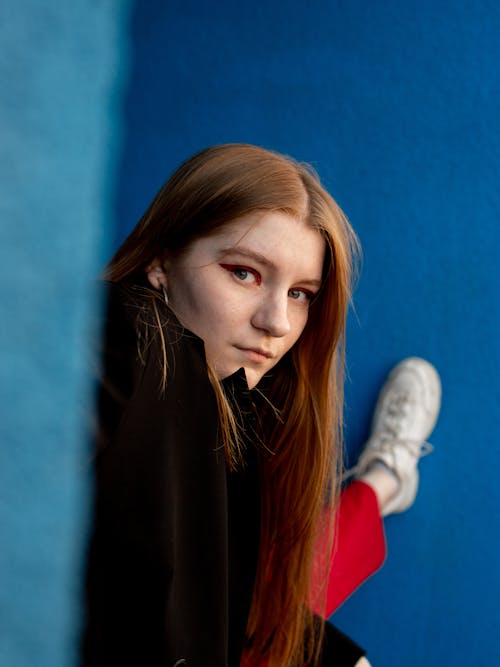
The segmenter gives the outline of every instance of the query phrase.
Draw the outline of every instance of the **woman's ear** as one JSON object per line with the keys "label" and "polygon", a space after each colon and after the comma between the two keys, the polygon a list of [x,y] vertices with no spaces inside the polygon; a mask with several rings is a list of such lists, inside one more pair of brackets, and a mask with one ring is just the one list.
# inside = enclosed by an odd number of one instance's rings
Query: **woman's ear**
{"label": "woman's ear", "polygon": [[152,286],[158,290],[162,289],[162,288],[166,290],[168,286],[168,282],[166,272],[164,266],[159,258],[155,258],[151,263],[146,266],[145,271],[148,279]]}

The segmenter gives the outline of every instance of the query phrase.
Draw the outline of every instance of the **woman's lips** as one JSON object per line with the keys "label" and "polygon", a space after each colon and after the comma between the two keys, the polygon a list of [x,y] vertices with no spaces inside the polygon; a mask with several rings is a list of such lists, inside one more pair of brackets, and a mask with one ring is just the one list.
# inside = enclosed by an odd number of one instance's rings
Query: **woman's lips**
{"label": "woman's lips", "polygon": [[260,348],[245,348],[236,346],[238,350],[244,353],[250,360],[261,363],[273,358],[275,356],[270,352]]}

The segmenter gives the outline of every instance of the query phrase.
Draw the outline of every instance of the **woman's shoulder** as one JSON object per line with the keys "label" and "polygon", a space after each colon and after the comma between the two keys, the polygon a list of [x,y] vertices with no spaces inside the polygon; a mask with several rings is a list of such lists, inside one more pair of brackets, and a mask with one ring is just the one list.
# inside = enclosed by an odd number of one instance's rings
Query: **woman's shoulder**
{"label": "woman's shoulder", "polygon": [[146,321],[151,310],[150,302],[152,297],[146,285],[138,283],[120,283],[108,281],[101,281],[100,285],[102,289],[102,302],[104,318],[106,325],[118,322],[122,325],[135,329],[141,320]]}
{"label": "woman's shoulder", "polygon": [[170,309],[149,285],[141,282],[129,283],[116,283],[103,281],[104,297],[104,324],[102,328],[104,347],[104,355],[122,363],[133,361],[139,368],[152,364],[160,373],[163,366],[168,369],[170,376],[174,374],[176,367],[184,365],[185,358],[191,359],[191,364],[206,372],[206,361],[203,341],[182,326]]}
{"label": "woman's shoulder", "polygon": [[98,437],[98,445],[106,445],[114,438],[121,420],[127,415],[140,414],[141,425],[148,420],[155,424],[192,404],[213,405],[213,391],[208,377],[203,342],[185,331],[170,310],[144,286],[105,282],[103,286],[104,291],[101,310],[104,320],[101,330],[97,372],[100,431]]}

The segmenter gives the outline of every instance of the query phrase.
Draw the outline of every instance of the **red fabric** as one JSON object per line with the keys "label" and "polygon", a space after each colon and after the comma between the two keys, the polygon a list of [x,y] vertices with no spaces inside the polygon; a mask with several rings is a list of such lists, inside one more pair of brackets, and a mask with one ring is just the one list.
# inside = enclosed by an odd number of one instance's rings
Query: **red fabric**
{"label": "red fabric", "polygon": [[[368,484],[358,480],[348,485],[342,492],[337,515],[334,538],[334,546],[328,569],[326,604],[326,617],[330,616],[359,586],[382,566],[386,556],[386,546],[384,529],[375,492]],[[316,563],[314,568],[316,580],[312,585],[319,590],[320,584],[317,573],[321,571],[321,560],[327,551],[327,536],[323,536],[318,542],[316,550]],[[313,595],[312,610],[322,616],[322,611],[314,601],[316,596]]]}
{"label": "red fabric", "polygon": [[[326,604],[326,617],[330,616],[359,586],[382,566],[386,556],[386,544],[383,523],[379,510],[376,494],[368,484],[358,480],[348,485],[341,494],[335,529],[333,552],[328,565]],[[320,590],[319,572],[324,572],[324,558],[327,551],[328,535],[323,535],[317,542],[313,579],[313,589]],[[265,667],[266,662],[250,664],[244,654],[240,663],[241,667]],[[324,612],[314,600],[320,596],[313,593],[311,607],[316,614],[323,615]]]}

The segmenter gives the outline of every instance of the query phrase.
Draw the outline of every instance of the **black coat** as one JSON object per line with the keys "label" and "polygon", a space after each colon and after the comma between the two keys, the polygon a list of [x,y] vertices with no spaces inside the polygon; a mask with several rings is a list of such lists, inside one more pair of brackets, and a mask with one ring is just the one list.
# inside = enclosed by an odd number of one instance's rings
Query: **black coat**
{"label": "black coat", "polygon": [[[216,398],[207,375],[203,341],[185,330],[164,307],[161,316],[170,320],[166,327],[168,363],[167,389],[161,392],[162,353],[152,314],[143,308],[146,301],[138,289],[109,285],[99,387],[94,513],[87,565],[86,588],[86,617],[82,654],[84,667],[167,667],[184,664],[190,667],[235,667],[239,666],[255,577],[259,539],[258,455],[250,443],[246,454],[247,466],[241,472],[228,474],[223,451],[219,446]],[[251,403],[243,369],[224,381],[225,388],[244,406]],[[152,325],[147,343],[138,345],[138,330],[144,330],[142,319]]]}

